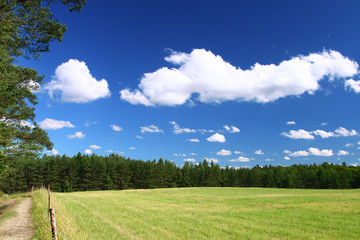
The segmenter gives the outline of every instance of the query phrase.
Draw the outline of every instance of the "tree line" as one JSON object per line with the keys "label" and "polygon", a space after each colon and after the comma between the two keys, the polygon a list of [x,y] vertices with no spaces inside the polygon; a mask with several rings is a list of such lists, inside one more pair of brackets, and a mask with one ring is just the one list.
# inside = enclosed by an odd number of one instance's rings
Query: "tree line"
{"label": "tree line", "polygon": [[103,190],[142,189],[182,187],[258,187],[281,188],[313,188],[331,189],[360,188],[360,167],[348,166],[344,163],[340,165],[325,163],[318,165],[293,165],[288,167],[271,165],[262,167],[258,165],[250,169],[229,167],[222,168],[218,165],[205,160],[196,164],[185,163],[181,168],[171,161],[161,159],[150,161],[135,160],[114,154],[107,156],[85,155],[79,153],[72,157],[64,155],[49,156],[45,155],[41,158],[18,158],[12,161],[7,169],[0,176],[0,188],[2,192],[7,193],[22,192],[49,185],[53,191],[65,192],[78,191]]}

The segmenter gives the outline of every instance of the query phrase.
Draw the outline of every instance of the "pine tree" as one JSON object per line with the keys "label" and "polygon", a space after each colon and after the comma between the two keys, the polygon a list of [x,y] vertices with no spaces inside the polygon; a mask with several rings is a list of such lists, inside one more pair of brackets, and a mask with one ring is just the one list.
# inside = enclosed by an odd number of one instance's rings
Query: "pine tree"
{"label": "pine tree", "polygon": [[[46,132],[39,127],[35,121],[35,114],[34,112],[37,98],[35,94],[42,82],[43,76],[38,75],[37,71],[33,69],[19,66],[16,61],[19,56],[23,56],[28,59],[39,59],[41,53],[49,51],[50,42],[54,40],[61,40],[66,30],[66,27],[54,19],[49,7],[51,3],[56,2],[56,0],[33,0],[29,1],[21,0],[0,0],[0,173],[5,168],[8,162],[19,156],[36,156],[38,152],[46,148],[50,150],[53,146]],[[57,0],[68,6],[70,11],[79,11],[86,2],[85,0]]]}

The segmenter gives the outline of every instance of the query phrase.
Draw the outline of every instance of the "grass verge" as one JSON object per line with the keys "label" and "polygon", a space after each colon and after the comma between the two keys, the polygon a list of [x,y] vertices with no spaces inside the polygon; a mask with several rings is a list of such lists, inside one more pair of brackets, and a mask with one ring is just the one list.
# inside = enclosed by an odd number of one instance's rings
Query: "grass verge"
{"label": "grass verge", "polygon": [[5,220],[16,216],[17,213],[13,210],[17,205],[27,197],[29,196],[29,193],[16,193],[18,194],[6,195],[4,194],[0,196],[0,224],[5,221]]}

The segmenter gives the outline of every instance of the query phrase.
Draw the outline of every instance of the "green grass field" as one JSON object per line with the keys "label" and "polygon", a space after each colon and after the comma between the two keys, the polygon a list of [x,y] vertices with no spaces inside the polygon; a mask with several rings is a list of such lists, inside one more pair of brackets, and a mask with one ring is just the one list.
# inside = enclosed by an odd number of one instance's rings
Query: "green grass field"
{"label": "green grass field", "polygon": [[[311,190],[289,189],[239,188],[183,188],[176,189],[134,190],[64,193],[52,193],[52,204],[55,209],[58,232],[61,239],[92,239],[96,240],[123,239],[360,239],[360,189],[352,190]],[[44,190],[34,193],[33,217],[37,228],[37,234],[33,239],[51,239],[49,222],[47,220],[47,192]]]}

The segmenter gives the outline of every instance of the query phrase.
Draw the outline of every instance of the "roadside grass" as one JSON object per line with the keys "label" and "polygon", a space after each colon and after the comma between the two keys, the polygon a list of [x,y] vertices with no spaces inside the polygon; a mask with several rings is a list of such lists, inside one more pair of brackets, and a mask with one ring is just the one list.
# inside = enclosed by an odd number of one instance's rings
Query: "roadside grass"
{"label": "roadside grass", "polygon": [[[52,205],[55,209],[58,233],[61,239],[167,239],[359,239],[360,233],[360,189],[350,190],[318,190],[251,188],[179,188],[173,189],[134,190],[62,193],[52,193]],[[36,230],[36,239],[51,239],[50,223],[47,218],[47,190],[40,190],[33,193],[33,205],[32,212]]]}
{"label": "roadside grass", "polygon": [[3,202],[17,198],[24,198],[28,197],[31,193],[29,192],[25,192],[12,194],[8,195],[9,194],[3,194],[0,192],[1,193],[0,196],[0,202]]}
{"label": "roadside grass", "polygon": [[48,195],[46,190],[44,189],[40,189],[35,191],[32,195],[32,205],[31,212],[32,218],[34,223],[35,233],[32,238],[33,239],[52,239],[50,224],[48,218]]}

